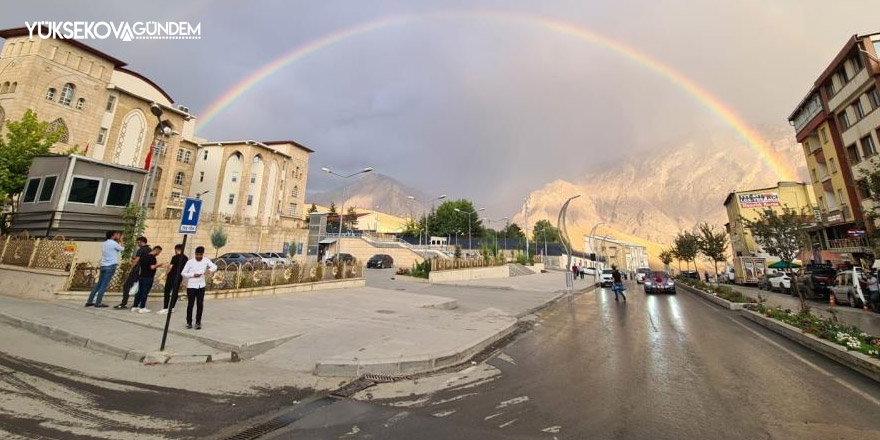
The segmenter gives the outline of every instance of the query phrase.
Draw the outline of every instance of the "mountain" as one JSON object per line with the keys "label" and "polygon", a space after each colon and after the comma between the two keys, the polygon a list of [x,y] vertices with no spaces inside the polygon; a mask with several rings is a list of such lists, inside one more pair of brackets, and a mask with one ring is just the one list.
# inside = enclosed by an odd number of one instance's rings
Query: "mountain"
{"label": "mountain", "polygon": [[374,172],[366,174],[346,185],[324,192],[315,194],[307,197],[307,205],[313,204],[328,206],[334,202],[338,208],[341,205],[344,193],[345,197],[344,205],[346,210],[350,207],[372,209],[400,217],[408,218],[422,214],[430,207],[421,202],[410,200],[407,196],[412,196],[419,200],[428,200],[432,197],[419,190],[406,185],[389,176]]}
{"label": "mountain", "polygon": [[[722,228],[728,219],[722,204],[729,191],[776,186],[778,177],[737,133],[718,132],[695,136],[682,142],[633,155],[599,172],[586,175],[576,181],[555,180],[531,192],[528,224],[532,225],[538,220],[547,218],[555,224],[560,207],[568,197],[580,194],[570,205],[568,212],[569,235],[576,249],[584,249],[583,238],[596,223],[603,222],[596,235],[610,234],[614,237],[646,244],[653,258],[680,231],[704,221]],[[788,125],[763,127],[758,131],[776,153],[796,167],[800,176],[806,176],[802,149],[794,138]],[[515,220],[523,222],[522,213]]]}

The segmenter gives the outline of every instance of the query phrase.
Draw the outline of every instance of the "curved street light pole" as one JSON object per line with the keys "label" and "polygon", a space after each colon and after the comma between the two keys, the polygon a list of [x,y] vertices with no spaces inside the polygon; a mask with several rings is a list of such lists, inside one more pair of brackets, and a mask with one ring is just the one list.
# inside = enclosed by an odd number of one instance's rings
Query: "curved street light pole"
{"label": "curved street light pole", "polygon": [[572,249],[570,240],[567,229],[566,220],[567,210],[571,201],[581,196],[580,195],[576,195],[567,199],[560,210],[557,223],[560,229],[560,239],[567,254],[567,264],[565,269],[566,277],[566,287],[573,291],[573,274],[570,269],[572,262]]}
{"label": "curved street light pole", "polygon": [[[343,184],[343,192],[339,216],[339,228],[337,234],[337,241],[336,246],[337,250],[336,255],[336,261],[339,262],[339,255],[341,252],[341,235],[344,222],[344,209],[346,186]],[[321,170],[326,173],[345,179],[347,179],[360,174],[368,173],[373,171],[373,167],[366,167],[359,171],[346,175],[337,173],[326,167],[321,168]]]}

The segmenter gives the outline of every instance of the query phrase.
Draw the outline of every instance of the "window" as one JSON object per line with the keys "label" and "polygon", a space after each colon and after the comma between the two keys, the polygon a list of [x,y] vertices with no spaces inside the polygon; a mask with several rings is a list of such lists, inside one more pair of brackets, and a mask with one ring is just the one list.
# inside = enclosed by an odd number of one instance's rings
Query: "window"
{"label": "window", "polygon": [[208,158],[208,152],[206,149],[203,153],[203,160],[207,160]]}
{"label": "window", "polygon": [[14,93],[16,90],[17,86],[17,82],[12,82],[12,83],[9,89],[9,93]]}
{"label": "window", "polygon": [[251,184],[255,184],[256,182],[256,173],[251,173],[250,178],[250,182]]}
{"label": "window", "polygon": [[57,119],[51,122],[48,127],[48,132],[56,132],[60,134],[59,142],[66,143],[69,141],[69,132],[67,128],[66,124],[61,118],[57,118]]}
{"label": "window", "polygon": [[832,158],[830,158],[829,161],[829,166],[832,174],[837,172],[837,168],[835,162],[836,161]]}
{"label": "window", "polygon": [[814,167],[810,172],[811,172],[812,180],[815,181],[813,182],[818,181],[816,170]]}
{"label": "window", "polygon": [[844,198],[843,194],[842,189],[838,189],[837,191],[838,199],[838,203],[839,205],[843,205],[846,204],[846,200]]}
{"label": "window", "polygon": [[179,162],[187,163],[187,164],[191,162],[192,151],[182,148],[178,150],[176,160]]}
{"label": "window", "polygon": [[10,84],[8,81],[0,85],[0,94],[3,94],[8,92],[10,85]]}
{"label": "window", "polygon": [[67,201],[73,203],[92,204],[96,203],[101,181],[101,180],[82,177],[74,177],[71,184]]}
{"label": "window", "polygon": [[46,100],[50,100],[50,101],[54,100],[56,92],[56,89],[54,88],[49,88],[47,91],[46,96]]}
{"label": "window", "polygon": [[877,88],[878,87],[874,87],[867,92],[869,100],[873,109],[880,108],[880,93]]}
{"label": "window", "polygon": [[230,193],[228,197],[228,203],[229,205],[233,205],[235,200],[235,195],[234,193]]}
{"label": "window", "polygon": [[299,193],[299,190],[298,185],[295,185],[292,191],[291,195],[292,197],[297,198]]}
{"label": "window", "polygon": [[112,112],[115,104],[116,98],[116,97],[111,95],[108,98],[106,106],[106,111],[108,112]]}
{"label": "window", "polygon": [[42,184],[40,188],[39,195],[36,202],[47,202],[51,201],[56,183],[57,179],[57,176],[48,176],[43,179]]}
{"label": "window", "polygon": [[167,145],[165,141],[161,139],[156,139],[154,142],[154,153],[158,156],[163,156],[166,154],[167,150]]}
{"label": "window", "polygon": [[234,182],[238,182],[238,178],[239,176],[238,172],[233,172],[231,177],[231,181]]}
{"label": "window", "polygon": [[171,200],[175,202],[180,202],[181,196],[182,195],[180,191],[172,191],[171,194]]}
{"label": "window", "polygon": [[834,96],[836,92],[833,81],[833,79],[829,79],[825,85],[825,90],[828,97],[829,98]]}
{"label": "window", "polygon": [[77,100],[76,107],[74,107],[78,110],[82,110],[84,108],[85,104],[85,100],[84,98],[80,98]]}
{"label": "window", "polygon": [[820,129],[820,133],[821,141],[823,144],[828,142],[827,134],[827,130],[823,127],[824,128]]}
{"label": "window", "polygon": [[847,155],[849,159],[849,163],[852,165],[856,165],[861,161],[861,157],[855,144],[854,144],[847,147]]}
{"label": "window", "polygon": [[846,67],[842,65],[838,71],[837,73],[839,77],[842,84],[845,84],[849,82],[851,78],[845,68]]}
{"label": "window", "polygon": [[96,142],[99,145],[104,145],[106,140],[107,133],[107,129],[105,128],[100,128],[98,136]]}
{"label": "window", "polygon": [[819,206],[822,207],[823,210],[827,211],[827,207],[825,204],[824,198],[821,196],[818,197]]}
{"label": "window", "polygon": [[869,135],[861,139],[862,151],[865,158],[875,155],[877,152],[872,136]]}
{"label": "window", "polygon": [[249,195],[247,196],[246,205],[248,206],[252,206],[253,204],[253,195]]}
{"label": "window", "polygon": [[134,191],[134,183],[114,182],[110,182],[104,204],[105,206],[120,207],[124,207],[131,202]]}
{"label": "window", "polygon": [[853,70],[856,73],[862,70],[863,66],[863,65],[860,54],[858,52],[854,52],[850,59]]}
{"label": "window", "polygon": [[839,114],[838,115],[838,120],[841,126],[844,130],[849,128],[851,124],[847,113],[845,109],[844,111]]}
{"label": "window", "polygon": [[865,116],[865,112],[862,103],[860,99],[857,99],[854,103],[853,101],[852,107],[854,111],[856,116],[856,120],[862,119]]}
{"label": "window", "polygon": [[201,171],[203,172],[200,172],[199,178],[199,182],[203,182],[204,180],[205,172]]}
{"label": "window", "polygon": [[22,203],[32,203],[35,201],[38,189],[41,179],[39,178],[33,178],[28,180],[27,186],[24,192],[24,195],[22,199]]}
{"label": "window", "polygon": [[296,215],[297,204],[294,203],[290,203],[289,206],[289,210],[288,214],[292,217]]}
{"label": "window", "polygon": [[69,106],[73,100],[75,92],[75,86],[71,83],[66,83],[63,88],[61,94],[59,98],[59,103]]}
{"label": "window", "polygon": [[871,197],[870,189],[866,180],[864,179],[856,181],[856,186],[858,190],[860,198],[867,199]]}
{"label": "window", "polygon": [[176,185],[183,185],[184,183],[185,174],[182,172],[178,172],[175,174],[174,183]]}

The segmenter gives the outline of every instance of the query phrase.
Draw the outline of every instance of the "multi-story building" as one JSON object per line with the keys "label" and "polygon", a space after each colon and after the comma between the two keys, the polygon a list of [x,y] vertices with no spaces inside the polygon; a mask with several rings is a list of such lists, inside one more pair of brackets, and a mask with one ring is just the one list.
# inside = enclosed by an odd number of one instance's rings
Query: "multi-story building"
{"label": "multi-story building", "polygon": [[834,261],[857,261],[868,256],[871,250],[863,233],[865,227],[866,213],[874,208],[861,181],[867,170],[880,165],[874,161],[880,143],[880,112],[874,110],[880,108],[880,61],[877,56],[880,51],[880,33],[862,36],[855,35],[850,38],[825,70],[819,76],[811,89],[789,118],[803,147],[818,205],[817,225],[811,232],[813,242],[821,247],[820,259]]}
{"label": "multi-story building", "polygon": [[[151,162],[157,166],[148,205],[156,215],[167,212],[174,193],[187,194],[192,165],[175,160],[184,136],[194,128],[194,119],[184,107],[176,106],[168,94],[148,78],[125,68],[126,63],[75,40],[30,39],[26,27],[0,31],[0,36],[6,40],[0,53],[0,136],[5,130],[4,120],[19,120],[28,109],[34,111],[39,119],[50,122],[50,127],[61,131],[61,136],[53,151],[62,152],[76,148],[82,156],[120,165],[143,168],[151,145],[156,142],[156,153]],[[163,108],[162,123],[149,111],[153,102]],[[163,136],[160,127],[170,127],[171,136]]]}
{"label": "multi-story building", "polygon": [[594,254],[600,261],[604,261],[609,265],[614,265],[622,271],[635,271],[640,268],[649,267],[647,251],[645,246],[640,245],[617,240],[608,236],[591,236],[584,236],[585,249],[589,249],[589,253]]}
{"label": "multi-story building", "polygon": [[776,257],[765,253],[756,242],[751,232],[745,226],[743,219],[752,221],[757,220],[762,212],[771,211],[781,214],[785,208],[790,208],[805,215],[810,215],[814,214],[815,204],[812,185],[798,182],[779,182],[777,186],[750,190],[736,191],[729,193],[724,202],[728,217],[728,222],[725,227],[730,237],[732,256],[762,256],[772,258]]}
{"label": "multi-story building", "polygon": [[[149,79],[125,67],[127,63],[76,40],[31,38],[26,28],[0,30],[4,42],[0,54],[0,136],[4,135],[5,121],[20,119],[29,110],[62,134],[52,152],[60,153],[73,151],[89,160],[130,168],[146,168],[149,156],[150,169],[143,181],[134,183],[136,194],[145,194],[138,202],[147,205],[147,233],[155,243],[168,246],[181,240],[177,228],[185,198],[200,195],[204,200],[203,222],[191,243],[209,245],[209,233],[221,223],[229,236],[228,251],[282,250],[282,245],[306,242],[304,201],[310,149],[294,141],[267,141],[213,142],[194,136],[195,118],[185,106],[178,105],[165,90]],[[97,229],[83,235],[84,239],[102,235]],[[151,110],[154,105],[162,110],[160,119]]]}

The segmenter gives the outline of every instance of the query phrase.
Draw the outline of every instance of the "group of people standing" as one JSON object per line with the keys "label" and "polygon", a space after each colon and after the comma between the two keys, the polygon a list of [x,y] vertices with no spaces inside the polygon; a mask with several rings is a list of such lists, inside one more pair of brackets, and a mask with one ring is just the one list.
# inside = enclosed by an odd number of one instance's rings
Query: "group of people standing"
{"label": "group of people standing", "polygon": [[[177,305],[179,289],[184,279],[187,279],[187,301],[186,328],[193,328],[193,309],[196,309],[194,329],[201,329],[201,323],[206,283],[205,278],[208,274],[217,271],[217,266],[204,256],[204,247],[200,246],[195,249],[195,259],[189,259],[184,253],[184,246],[180,243],[173,248],[175,252],[168,263],[158,263],[158,256],[163,252],[161,246],[149,246],[147,238],[142,236],[137,238],[137,247],[132,262],[132,267],[123,284],[121,303],[113,307],[119,310],[128,309],[128,301],[132,290],[136,290],[131,311],[143,314],[152,312],[146,306],[148,297],[153,285],[157,269],[166,267],[163,308],[157,314],[166,314]],[[105,308],[109,307],[101,301],[119,265],[120,254],[125,249],[122,245],[122,234],[118,231],[107,231],[106,240],[102,244],[102,256],[99,266],[99,277],[88,297],[85,307]]]}

